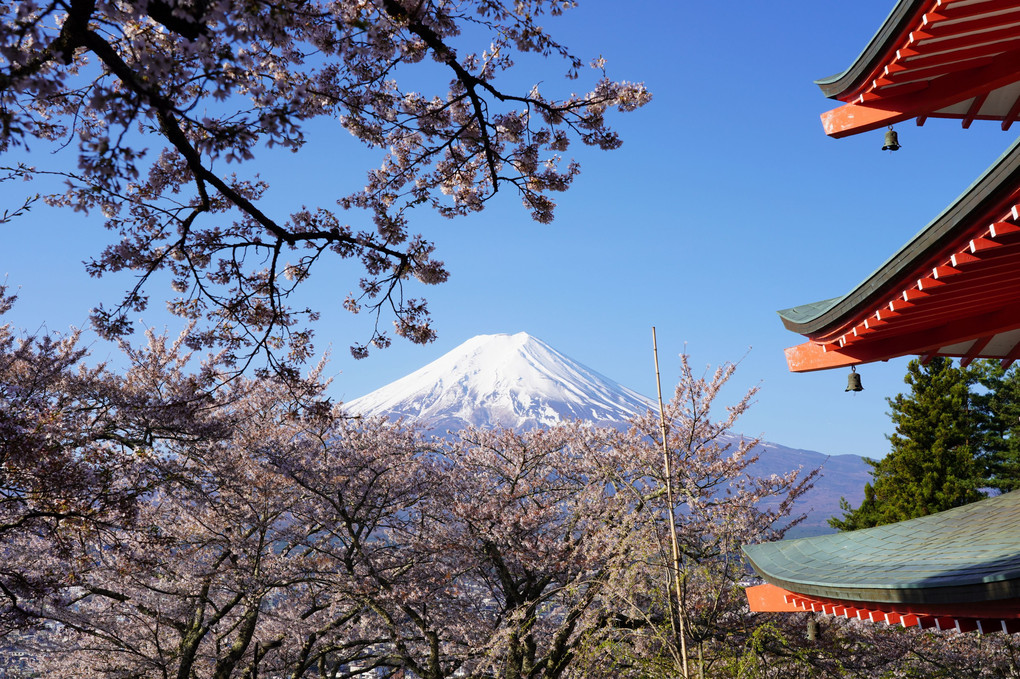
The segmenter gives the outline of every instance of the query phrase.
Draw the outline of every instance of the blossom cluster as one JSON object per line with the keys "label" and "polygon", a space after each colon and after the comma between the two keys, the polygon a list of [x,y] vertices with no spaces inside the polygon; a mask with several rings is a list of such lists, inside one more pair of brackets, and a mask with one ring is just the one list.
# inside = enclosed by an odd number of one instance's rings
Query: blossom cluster
{"label": "blossom cluster", "polygon": [[[577,78],[583,65],[537,23],[544,14],[558,15],[570,4],[557,0],[424,0],[152,0],[132,2],[117,0],[16,0],[0,9],[0,152],[45,142],[77,149],[77,167],[21,165],[14,174],[56,173],[67,179],[67,189],[46,198],[53,205],[102,214],[114,241],[92,259],[87,270],[97,276],[130,269],[139,280],[115,306],[96,308],[92,321],[110,338],[131,332],[128,314],[148,306],[147,283],[159,271],[170,273],[172,313],[203,321],[189,341],[196,347],[221,346],[241,362],[260,350],[279,363],[307,360],[311,350],[309,324],[318,312],[293,303],[296,290],[319,260],[355,259],[367,273],[353,293],[354,307],[374,310],[377,320],[369,341],[353,347],[356,356],[388,341],[379,324],[381,311],[391,308],[398,335],[424,343],[435,337],[424,301],[404,299],[403,288],[413,280],[430,285],[446,281],[447,272],[429,240],[411,232],[412,210],[422,205],[450,217],[478,211],[504,186],[516,191],[536,221],[552,221],[554,204],[549,194],[568,189],[579,167],[561,157],[573,139],[607,150],[621,143],[604,118],[609,107],[628,112],[650,100],[643,85],[608,80],[601,60],[591,64],[598,76],[590,92],[553,97],[538,92],[502,90],[498,76],[515,68],[514,56],[529,52],[566,61],[568,79]],[[302,152],[307,122],[322,117],[335,119],[354,139],[382,156],[377,167],[366,169],[366,182],[338,193],[335,206],[307,208],[299,201],[279,215],[265,208],[268,186],[248,169],[272,146]]]}

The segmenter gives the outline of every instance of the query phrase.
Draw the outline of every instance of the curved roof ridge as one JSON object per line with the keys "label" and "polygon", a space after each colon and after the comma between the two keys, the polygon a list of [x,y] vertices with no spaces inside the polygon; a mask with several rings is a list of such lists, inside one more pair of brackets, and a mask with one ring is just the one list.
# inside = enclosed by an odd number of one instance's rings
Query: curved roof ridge
{"label": "curved roof ridge", "polygon": [[910,22],[920,9],[928,5],[930,0],[899,0],[878,30],[863,50],[847,69],[840,73],[814,81],[826,97],[837,99],[844,93],[855,89],[874,71],[875,63],[892,48],[893,42]]}

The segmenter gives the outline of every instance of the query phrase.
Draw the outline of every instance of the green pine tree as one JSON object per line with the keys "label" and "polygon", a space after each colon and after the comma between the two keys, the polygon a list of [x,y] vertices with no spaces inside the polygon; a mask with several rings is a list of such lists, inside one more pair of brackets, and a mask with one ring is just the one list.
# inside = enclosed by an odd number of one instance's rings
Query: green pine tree
{"label": "green pine tree", "polygon": [[1020,488],[1020,371],[1016,364],[1007,370],[1002,368],[998,361],[981,361],[974,364],[974,374],[978,384],[984,388],[973,395],[974,410],[980,415],[981,439],[981,449],[980,460],[984,467],[985,486],[1005,492]]}
{"label": "green pine tree", "polygon": [[968,371],[955,367],[950,359],[936,357],[925,365],[916,359],[909,363],[905,381],[910,390],[889,400],[895,433],[889,436],[892,451],[882,460],[866,460],[871,465],[872,482],[865,486],[865,498],[860,506],[854,510],[844,498],[841,502],[843,517],[829,519],[829,525],[841,530],[852,530],[891,523],[930,514],[971,502],[984,497],[979,489],[984,486],[984,466],[977,456],[981,448],[978,424],[980,418],[971,409],[971,376]]}

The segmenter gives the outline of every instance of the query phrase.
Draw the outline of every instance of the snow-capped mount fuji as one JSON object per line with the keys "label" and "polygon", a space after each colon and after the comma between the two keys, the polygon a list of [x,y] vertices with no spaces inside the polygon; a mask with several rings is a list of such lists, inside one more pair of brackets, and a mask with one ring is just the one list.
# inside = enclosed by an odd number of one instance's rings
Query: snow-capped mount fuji
{"label": "snow-capped mount fuji", "polygon": [[345,404],[349,412],[370,416],[382,415],[418,423],[433,431],[458,430],[468,425],[483,427],[499,425],[518,430],[549,426],[559,422],[580,419],[601,426],[621,426],[634,415],[645,412],[651,405],[650,400],[565,356],[537,338],[522,332],[515,334],[478,335],[424,367],[390,384]]}
{"label": "snow-capped mount fuji", "polygon": [[[652,401],[569,358],[538,339],[525,333],[476,336],[428,365],[377,390],[345,404],[351,414],[400,418],[440,435],[471,425],[481,427],[500,425],[520,431],[580,419],[601,426],[624,427],[633,415],[646,412],[652,405]],[[752,471],[757,476],[779,475],[797,467],[806,471],[821,467],[823,472],[812,489],[798,501],[796,512],[807,512],[808,518],[791,536],[832,532],[824,520],[840,513],[840,497],[845,497],[854,507],[862,500],[864,483],[871,479],[866,462],[857,455],[828,456],[818,452],[795,449],[762,440],[755,452],[760,456]],[[736,443],[740,436],[727,435],[728,442]]]}

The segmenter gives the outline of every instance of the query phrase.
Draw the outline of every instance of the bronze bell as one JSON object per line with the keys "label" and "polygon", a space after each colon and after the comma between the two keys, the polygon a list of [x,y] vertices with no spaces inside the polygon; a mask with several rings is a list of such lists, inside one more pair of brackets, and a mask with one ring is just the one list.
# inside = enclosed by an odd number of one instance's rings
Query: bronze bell
{"label": "bronze bell", "polygon": [[883,150],[895,151],[901,148],[898,142],[898,135],[890,126],[885,133],[884,142],[882,149]]}
{"label": "bronze bell", "polygon": [[845,391],[850,392],[850,391],[855,392],[863,391],[860,374],[856,373],[855,367],[851,366],[851,372],[848,376],[848,383]]}
{"label": "bronze bell", "polygon": [[809,616],[807,620],[807,639],[810,641],[816,641],[818,637],[819,627],[818,622],[814,616]]}

